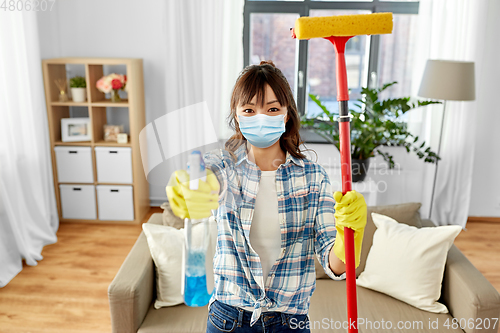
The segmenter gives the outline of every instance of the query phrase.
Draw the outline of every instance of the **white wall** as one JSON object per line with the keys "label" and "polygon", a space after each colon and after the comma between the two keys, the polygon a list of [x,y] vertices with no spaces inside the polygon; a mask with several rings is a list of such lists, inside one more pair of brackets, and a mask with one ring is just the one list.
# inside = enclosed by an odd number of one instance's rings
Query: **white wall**
{"label": "white wall", "polygon": [[480,63],[476,63],[476,79],[478,76],[482,79],[476,82],[477,114],[476,145],[474,155],[474,164],[472,189],[472,196],[469,211],[469,216],[500,217],[500,107],[496,98],[499,92],[500,64],[500,38],[498,34],[500,30],[500,23],[498,19],[500,12],[500,1],[489,1],[489,8],[487,20],[488,33],[486,37],[486,47],[482,52],[483,56]]}

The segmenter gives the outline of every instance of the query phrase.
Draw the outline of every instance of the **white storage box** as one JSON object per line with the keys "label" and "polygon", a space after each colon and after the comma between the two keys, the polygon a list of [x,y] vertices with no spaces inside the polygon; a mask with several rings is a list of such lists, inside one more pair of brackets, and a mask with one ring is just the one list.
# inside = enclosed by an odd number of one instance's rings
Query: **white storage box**
{"label": "white storage box", "polygon": [[131,147],[95,147],[97,171],[97,181],[101,183],[123,183],[130,184],[133,182],[132,175],[132,170]]}
{"label": "white storage box", "polygon": [[58,182],[87,183],[92,183],[94,182],[91,152],[91,147],[67,146],[57,146],[54,147],[56,158]]}
{"label": "white storage box", "polygon": [[133,193],[132,186],[128,186],[118,185],[114,186],[106,185],[97,185],[97,193],[99,217],[100,220],[134,220],[134,216]]}
{"label": "white storage box", "polygon": [[94,185],[64,185],[59,185],[62,210],[62,215],[64,219],[96,219],[96,201]]}

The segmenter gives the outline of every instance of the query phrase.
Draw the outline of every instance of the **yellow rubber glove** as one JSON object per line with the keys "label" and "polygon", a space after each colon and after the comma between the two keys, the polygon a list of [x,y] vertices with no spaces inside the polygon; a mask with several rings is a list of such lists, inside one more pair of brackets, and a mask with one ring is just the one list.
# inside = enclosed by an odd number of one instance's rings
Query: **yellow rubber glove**
{"label": "yellow rubber glove", "polygon": [[207,174],[206,181],[199,179],[199,185],[197,190],[191,190],[189,187],[189,173],[185,170],[178,170],[173,173],[166,188],[167,195],[171,208],[175,215],[183,219],[186,218],[199,219],[206,218],[211,216],[211,210],[218,208],[219,189],[220,185],[216,177],[211,170],[207,170]]}
{"label": "yellow rubber glove", "polygon": [[337,233],[333,249],[335,255],[345,263],[344,226],[353,229],[354,233],[355,261],[355,267],[359,267],[360,261],[361,249],[364,231],[367,221],[367,208],[366,203],[362,194],[353,190],[348,192],[344,195],[338,191],[334,192],[334,198],[336,202],[334,215],[336,224]]}

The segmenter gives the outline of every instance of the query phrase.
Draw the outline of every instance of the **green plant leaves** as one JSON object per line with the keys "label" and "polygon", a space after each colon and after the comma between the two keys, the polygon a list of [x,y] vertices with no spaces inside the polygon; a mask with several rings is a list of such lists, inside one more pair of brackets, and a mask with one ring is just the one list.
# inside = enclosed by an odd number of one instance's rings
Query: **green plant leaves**
{"label": "green plant leaves", "polygon": [[[432,104],[440,104],[440,101],[418,101],[414,103],[410,102],[410,97],[405,97],[382,100],[378,99],[379,93],[396,84],[396,81],[384,84],[381,88],[371,89],[364,87],[362,91],[363,97],[357,100],[356,109],[351,109],[351,158],[364,159],[375,156],[375,152],[383,157],[391,170],[395,164],[391,155],[376,148],[382,146],[404,146],[407,152],[413,151],[420,159],[424,158],[425,162],[434,163],[440,159],[428,146],[424,151],[425,142],[417,143],[420,138],[407,131],[407,123],[397,118],[415,108]],[[312,119],[305,116],[301,117],[301,123],[304,128],[312,130],[333,144],[339,149],[339,136],[338,123],[335,116],[339,114],[329,111],[322,103],[317,95],[308,94],[310,98],[320,107],[323,113]]]}
{"label": "green plant leaves", "polygon": [[86,88],[86,82],[84,77],[80,76],[76,76],[70,79],[70,87],[73,88]]}

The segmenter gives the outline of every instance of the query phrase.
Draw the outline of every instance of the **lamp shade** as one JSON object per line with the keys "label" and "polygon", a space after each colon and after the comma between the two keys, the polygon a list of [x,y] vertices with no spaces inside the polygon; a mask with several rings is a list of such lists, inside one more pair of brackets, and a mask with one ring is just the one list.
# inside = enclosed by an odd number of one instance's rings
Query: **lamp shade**
{"label": "lamp shade", "polygon": [[429,59],[426,64],[421,84],[418,93],[419,96],[427,98],[446,100],[465,101],[475,100],[475,79],[474,62],[453,61],[445,60],[437,60]]}

